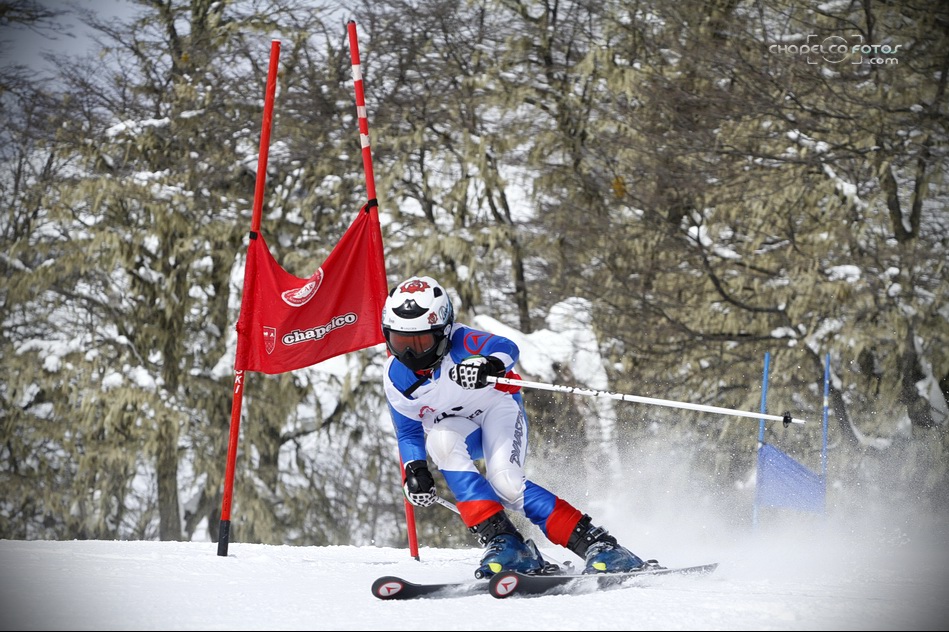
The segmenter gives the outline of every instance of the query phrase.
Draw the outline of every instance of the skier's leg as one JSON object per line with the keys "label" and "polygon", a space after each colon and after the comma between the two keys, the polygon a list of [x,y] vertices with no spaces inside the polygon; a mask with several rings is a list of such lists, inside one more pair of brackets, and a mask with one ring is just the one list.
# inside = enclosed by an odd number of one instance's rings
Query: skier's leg
{"label": "skier's leg", "polygon": [[[485,453],[483,428],[474,422],[464,418],[450,417],[440,421],[428,434],[426,440],[427,451],[443,475],[457,502],[458,509],[465,524],[486,550],[475,573],[476,577],[488,577],[502,570],[515,570],[523,572],[536,572],[546,565],[534,545],[526,541],[504,511],[503,501],[473,463]],[[511,486],[504,489],[506,495],[511,496]]]}
{"label": "skier's leg", "polygon": [[526,479],[525,467],[528,450],[528,422],[521,395],[515,394],[484,413],[483,440],[485,462],[488,481],[506,507],[521,512],[544,532],[545,536],[556,544],[567,546],[571,533],[582,516],[581,512],[546,489]]}
{"label": "skier's leg", "polygon": [[592,519],[589,515],[583,514],[569,503],[528,479],[526,486],[524,507],[526,516],[543,531],[545,535],[551,542],[565,547],[585,560],[585,573],[631,571],[641,567],[645,564],[640,558],[618,544],[615,538],[604,529],[592,525]]}
{"label": "skier's leg", "polygon": [[483,414],[482,423],[482,441],[486,478],[506,508],[523,513],[524,497],[526,478],[524,468],[528,447],[528,429],[527,418],[518,396],[505,398]]}
{"label": "skier's leg", "polygon": [[460,515],[466,526],[470,528],[482,522],[503,509],[501,502],[494,490],[475,465],[474,461],[481,457],[481,445],[482,431],[480,426],[471,420],[459,417],[448,417],[438,422],[426,437],[426,449],[435,465],[442,473],[448,486],[456,500]]}

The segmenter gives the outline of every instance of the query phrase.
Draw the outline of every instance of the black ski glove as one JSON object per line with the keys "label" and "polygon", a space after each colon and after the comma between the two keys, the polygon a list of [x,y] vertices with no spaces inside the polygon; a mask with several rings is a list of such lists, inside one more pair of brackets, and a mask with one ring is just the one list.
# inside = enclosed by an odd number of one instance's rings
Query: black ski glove
{"label": "black ski glove", "polygon": [[506,374],[506,368],[503,361],[493,356],[486,356],[475,355],[467,357],[460,363],[452,367],[449,371],[449,377],[463,388],[468,390],[483,388],[488,385],[487,376],[502,377]]}
{"label": "black ski glove", "polygon": [[411,504],[421,507],[427,507],[435,503],[438,497],[436,491],[433,477],[427,466],[427,462],[423,460],[414,460],[405,464],[405,482],[403,486],[404,495]]}

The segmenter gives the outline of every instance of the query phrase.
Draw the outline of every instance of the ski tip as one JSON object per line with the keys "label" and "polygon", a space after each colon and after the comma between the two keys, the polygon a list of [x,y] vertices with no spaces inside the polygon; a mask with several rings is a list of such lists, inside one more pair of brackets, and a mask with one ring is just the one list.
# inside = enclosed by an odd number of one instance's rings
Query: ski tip
{"label": "ski tip", "polygon": [[515,593],[521,578],[520,574],[514,571],[504,571],[491,577],[489,583],[489,593],[496,598],[505,598]]}
{"label": "ski tip", "polygon": [[398,577],[392,576],[384,576],[375,580],[371,587],[372,594],[379,599],[396,599],[405,588],[408,582]]}

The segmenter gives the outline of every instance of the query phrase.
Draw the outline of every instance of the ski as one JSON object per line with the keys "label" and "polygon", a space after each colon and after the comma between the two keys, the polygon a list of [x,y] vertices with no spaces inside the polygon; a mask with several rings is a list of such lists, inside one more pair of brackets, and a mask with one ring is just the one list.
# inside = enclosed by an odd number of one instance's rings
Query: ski
{"label": "ski", "polygon": [[490,594],[497,598],[505,598],[516,595],[566,594],[583,587],[598,590],[637,585],[641,585],[640,580],[665,575],[705,575],[714,571],[719,564],[713,563],[703,565],[674,568],[660,568],[618,573],[533,575],[527,575],[511,571],[505,571],[495,575],[490,579],[488,587]]}
{"label": "ski", "polygon": [[383,576],[373,582],[371,589],[374,596],[383,600],[405,600],[421,598],[442,598],[459,597],[477,594],[486,594],[488,590],[488,580],[477,580],[457,582],[431,583],[414,583],[397,576]]}
{"label": "ski", "polygon": [[406,600],[422,598],[450,598],[489,593],[496,598],[505,598],[516,594],[521,595],[561,594],[569,592],[577,586],[589,585],[596,589],[601,589],[640,584],[636,580],[668,574],[688,575],[709,574],[717,568],[718,563],[687,567],[650,569],[625,573],[580,574],[574,573],[534,574],[530,575],[510,571],[506,571],[493,576],[490,581],[478,580],[453,582],[415,583],[396,576],[383,576],[373,582],[371,589],[373,596],[383,600]]}

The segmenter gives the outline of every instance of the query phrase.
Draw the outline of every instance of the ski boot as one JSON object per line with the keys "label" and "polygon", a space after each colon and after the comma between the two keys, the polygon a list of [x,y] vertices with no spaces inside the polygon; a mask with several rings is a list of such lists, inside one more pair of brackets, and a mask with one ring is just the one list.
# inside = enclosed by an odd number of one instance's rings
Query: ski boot
{"label": "ski boot", "polygon": [[542,573],[548,565],[543,559],[533,541],[525,541],[514,525],[502,510],[480,523],[468,529],[479,538],[479,542],[487,548],[474,575],[479,579],[489,578],[502,571],[516,571],[526,573]]}
{"label": "ski boot", "polygon": [[[648,569],[647,563],[623,547],[619,546],[616,539],[603,528],[592,526],[592,518],[588,515],[584,514],[575,527],[566,547],[585,560],[586,565],[583,574],[624,572]],[[658,563],[654,560],[650,560],[654,568],[658,567]]]}

